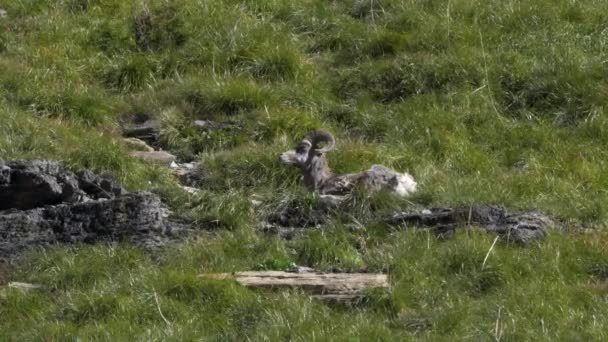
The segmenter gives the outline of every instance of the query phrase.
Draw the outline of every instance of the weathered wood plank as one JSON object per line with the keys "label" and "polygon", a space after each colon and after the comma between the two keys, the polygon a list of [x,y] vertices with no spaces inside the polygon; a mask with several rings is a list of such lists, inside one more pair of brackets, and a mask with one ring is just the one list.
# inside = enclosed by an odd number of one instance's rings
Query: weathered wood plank
{"label": "weathered wood plank", "polygon": [[328,300],[343,302],[351,302],[364,296],[366,289],[381,288],[389,288],[388,276],[384,274],[360,273],[327,273],[313,272],[299,273],[279,271],[249,271],[247,272],[204,274],[200,276],[204,278],[219,279],[233,279],[243,286],[261,288],[301,288],[317,294],[317,297]]}
{"label": "weathered wood plank", "polygon": [[21,290],[28,291],[38,289],[42,289],[44,285],[19,282],[9,282],[8,285],[9,288],[13,288]]}

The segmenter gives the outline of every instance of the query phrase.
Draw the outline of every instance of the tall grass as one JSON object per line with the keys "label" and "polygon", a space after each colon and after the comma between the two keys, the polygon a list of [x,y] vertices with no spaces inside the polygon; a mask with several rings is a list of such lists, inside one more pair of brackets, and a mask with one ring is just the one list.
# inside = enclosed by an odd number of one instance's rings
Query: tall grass
{"label": "tall grass", "polygon": [[[85,167],[112,175],[129,189],[155,190],[179,213],[190,217],[201,235],[153,254],[124,245],[64,246],[35,250],[19,261],[10,279],[44,284],[46,289],[27,293],[0,288],[0,334],[6,340],[74,337],[85,339],[345,340],[456,339],[606,339],[606,220],[608,216],[608,123],[607,2],[598,0],[578,1],[465,0],[437,1],[409,0],[280,1],[274,0],[176,1],[147,0],[138,2],[78,0],[53,1],[4,1],[7,17],[0,19],[0,159],[55,158],[75,169]],[[370,198],[360,195],[342,212],[332,212],[324,223],[287,242],[258,230],[262,220],[294,203],[300,216],[313,215],[316,200],[303,192],[297,170],[280,166],[277,154],[293,146],[309,129],[323,127],[335,133],[339,145],[327,157],[335,172],[354,172],[378,163],[415,175],[421,192],[406,201],[383,194]],[[551,232],[547,240],[524,248],[501,242],[488,254],[494,238],[472,231],[463,231],[443,242],[423,231],[398,231],[381,223],[383,216],[395,209],[488,202],[517,208],[541,210],[578,229]],[[251,291],[223,281],[202,281],[198,273],[280,268],[292,262],[326,270],[363,270],[389,272],[392,290],[371,294],[368,302],[349,308],[327,305],[299,291]],[[133,112],[145,112],[162,122],[161,143],[181,158],[201,161],[201,194],[182,194],[167,170],[132,159],[120,139],[119,119]],[[192,126],[193,119],[235,122],[239,130],[203,133]]]}

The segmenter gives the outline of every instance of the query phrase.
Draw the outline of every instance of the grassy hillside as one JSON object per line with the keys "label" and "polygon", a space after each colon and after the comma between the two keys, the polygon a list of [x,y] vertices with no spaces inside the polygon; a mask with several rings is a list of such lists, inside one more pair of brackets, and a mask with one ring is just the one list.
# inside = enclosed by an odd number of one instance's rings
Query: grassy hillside
{"label": "grassy hillside", "polygon": [[[65,247],[33,251],[15,267],[14,280],[45,284],[47,289],[31,293],[7,290],[0,293],[0,333],[3,340],[64,339],[70,337],[106,340],[396,340],[403,339],[606,340],[608,336],[608,237],[605,226],[608,214],[608,2],[600,0],[443,0],[225,0],[221,1],[9,0],[1,2],[8,15],[0,20],[0,159],[51,158],[64,160],[68,166],[110,173],[130,190],[146,189],[159,193],[176,211],[193,218],[202,235],[153,255],[125,245]],[[304,193],[297,172],[279,164],[277,154],[292,147],[309,129],[323,127],[336,134],[338,146],[328,157],[335,172],[357,171],[377,162],[415,175],[421,192],[405,201],[383,193],[370,199],[362,196],[322,227],[289,242],[258,231],[259,221],[290,200],[312,207],[316,198]],[[423,231],[392,231],[380,222],[390,210],[487,202],[523,209],[536,208],[586,229],[551,233],[546,240],[524,248],[500,242],[483,263],[495,237],[475,232],[462,232],[443,242]],[[372,294],[369,301],[352,309],[323,304],[298,291],[268,292],[247,290],[229,282],[196,279],[201,272],[281,268],[291,262],[322,269],[386,271],[391,274],[392,291]],[[167,170],[130,158],[120,136],[119,118],[133,112],[148,112],[163,122],[162,142],[181,158],[199,160],[207,178],[199,195],[182,193]],[[193,119],[236,120],[244,126],[239,133],[200,134],[190,126]],[[252,195],[263,201],[261,208],[251,206]]]}

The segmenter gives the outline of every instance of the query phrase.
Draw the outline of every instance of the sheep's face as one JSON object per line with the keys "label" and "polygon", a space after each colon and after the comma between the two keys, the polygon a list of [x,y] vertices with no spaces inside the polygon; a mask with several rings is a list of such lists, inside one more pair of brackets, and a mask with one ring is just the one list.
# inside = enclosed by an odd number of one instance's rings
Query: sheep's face
{"label": "sheep's face", "polygon": [[314,154],[314,151],[311,149],[312,145],[308,140],[302,140],[296,147],[295,149],[287,151],[279,155],[279,160],[285,164],[297,166],[301,168],[304,168],[308,161],[311,153]]}

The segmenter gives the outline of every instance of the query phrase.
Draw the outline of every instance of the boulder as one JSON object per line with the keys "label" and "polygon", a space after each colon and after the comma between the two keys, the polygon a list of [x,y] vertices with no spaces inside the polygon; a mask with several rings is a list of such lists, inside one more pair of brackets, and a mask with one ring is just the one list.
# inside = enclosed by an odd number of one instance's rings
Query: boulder
{"label": "boulder", "polygon": [[94,201],[72,204],[62,204],[22,211],[14,210],[0,213],[0,258],[7,258],[29,247],[59,243],[92,243],[100,241],[127,241],[141,247],[156,247],[164,244],[172,238],[178,236],[184,229],[173,229],[169,219],[170,211],[164,206],[156,195],[145,192],[128,193],[114,199]]}
{"label": "boulder", "polygon": [[18,161],[0,162],[0,210],[11,209],[29,209],[45,205],[51,205],[66,202],[71,203],[79,201],[93,200],[101,198],[111,198],[123,191],[107,177],[98,176],[89,171],[84,171],[78,175],[64,169],[61,163],[55,161],[41,160],[31,160],[29,161]]}
{"label": "boulder", "polygon": [[157,195],[147,192],[127,193],[109,178],[99,176],[88,170],[84,170],[74,173],[67,170],[59,162],[43,160],[0,162],[0,259],[10,259],[27,248],[58,243],[92,243],[100,241],[116,241],[123,240],[145,248],[160,246],[180,236],[187,231],[187,227],[174,217]]}

